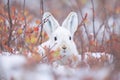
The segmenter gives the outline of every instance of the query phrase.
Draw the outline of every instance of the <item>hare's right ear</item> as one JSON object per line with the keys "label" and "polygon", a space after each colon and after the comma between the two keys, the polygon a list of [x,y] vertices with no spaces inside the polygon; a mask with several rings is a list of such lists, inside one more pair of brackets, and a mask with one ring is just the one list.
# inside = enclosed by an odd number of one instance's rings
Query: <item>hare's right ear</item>
{"label": "hare's right ear", "polygon": [[51,13],[47,12],[45,12],[43,16],[43,21],[46,23],[43,24],[43,28],[46,32],[49,37],[51,36],[52,32],[56,31],[55,30],[59,25],[59,24],[55,18],[53,17]]}
{"label": "hare's right ear", "polygon": [[65,20],[63,21],[62,26],[63,27],[67,28],[71,33],[72,35],[72,37],[77,29],[78,25],[78,16],[76,12],[73,12],[69,13],[69,14]]}

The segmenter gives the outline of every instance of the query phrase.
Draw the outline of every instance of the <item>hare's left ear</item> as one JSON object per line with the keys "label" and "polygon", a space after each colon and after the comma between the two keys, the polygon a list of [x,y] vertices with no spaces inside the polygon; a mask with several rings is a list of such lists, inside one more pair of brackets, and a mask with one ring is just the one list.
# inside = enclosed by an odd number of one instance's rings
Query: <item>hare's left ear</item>
{"label": "hare's left ear", "polygon": [[78,17],[76,12],[72,12],[70,13],[69,14],[62,24],[63,25],[61,26],[67,28],[71,33],[72,35],[72,37],[77,29],[78,25]]}

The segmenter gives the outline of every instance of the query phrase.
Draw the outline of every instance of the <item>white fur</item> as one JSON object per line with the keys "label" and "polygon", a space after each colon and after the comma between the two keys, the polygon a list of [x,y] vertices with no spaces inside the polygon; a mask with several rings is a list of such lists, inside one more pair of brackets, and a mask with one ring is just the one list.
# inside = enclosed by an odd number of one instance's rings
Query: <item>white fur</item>
{"label": "white fur", "polygon": [[[50,50],[55,50],[59,48],[60,50],[60,54],[63,55],[68,56],[74,54],[74,55],[78,55],[78,52],[75,44],[73,40],[73,38],[74,34],[77,29],[78,25],[78,18],[77,13],[73,12],[70,13],[64,21],[63,20],[62,26],[60,26],[56,19],[53,17],[51,13],[47,12],[45,13],[44,13],[43,17],[43,21],[44,19],[48,19],[48,21],[44,23],[43,27],[47,34],[48,34],[49,38],[49,40],[41,44],[39,47],[40,50],[38,51],[45,53],[45,52],[42,48],[46,46],[47,47],[52,49]],[[65,50],[61,47],[66,47],[66,49]],[[55,42],[55,38],[56,36],[57,40]],[[71,36],[71,41],[70,39]]]}

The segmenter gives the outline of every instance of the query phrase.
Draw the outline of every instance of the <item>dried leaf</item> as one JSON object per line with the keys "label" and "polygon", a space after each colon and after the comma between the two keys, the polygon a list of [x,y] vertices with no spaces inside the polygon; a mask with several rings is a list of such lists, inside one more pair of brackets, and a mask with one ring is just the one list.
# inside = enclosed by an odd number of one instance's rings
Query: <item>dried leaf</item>
{"label": "dried leaf", "polygon": [[34,27],[34,31],[39,31],[39,27]]}
{"label": "dried leaf", "polygon": [[40,20],[36,20],[36,24],[38,25],[42,22]]}
{"label": "dried leaf", "polygon": [[22,34],[23,32],[22,28],[19,28],[17,32],[19,33],[17,34]]}

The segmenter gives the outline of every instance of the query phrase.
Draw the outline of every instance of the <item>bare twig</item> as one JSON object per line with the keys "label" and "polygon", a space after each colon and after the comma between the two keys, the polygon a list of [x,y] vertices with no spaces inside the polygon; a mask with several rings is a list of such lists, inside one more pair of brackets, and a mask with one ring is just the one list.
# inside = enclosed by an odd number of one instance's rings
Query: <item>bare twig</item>
{"label": "bare twig", "polygon": [[93,0],[91,0],[92,6],[92,10],[93,16],[92,20],[93,24],[93,28],[94,40],[94,42],[96,37],[95,32],[95,23],[94,25],[95,19],[95,15],[94,4]]}
{"label": "bare twig", "polygon": [[26,5],[25,1],[26,0],[24,0],[23,9],[24,22],[24,30],[23,28],[24,32],[24,43],[25,41],[25,36],[27,35],[25,35],[27,22],[26,22],[25,9],[25,3]]}
{"label": "bare twig", "polygon": [[102,45],[103,47],[105,36],[105,28],[104,28],[102,40]]}
{"label": "bare twig", "polygon": [[53,49],[57,43],[55,43],[55,44],[50,47],[50,45],[48,49],[47,47],[45,50],[46,52],[44,53],[46,53],[41,59],[41,61],[45,58],[47,57],[48,58],[51,54],[52,47]]}
{"label": "bare twig", "polygon": [[7,17],[8,16],[6,16],[1,13],[0,12],[0,16],[7,20],[8,21],[9,21]]}
{"label": "bare twig", "polygon": [[[84,22],[83,24],[85,31],[85,32],[87,36],[88,42],[90,41],[89,35],[86,24]],[[81,10],[80,9],[80,14],[82,18],[83,20],[84,18],[82,14]],[[88,44],[88,48],[90,49],[90,44]],[[82,44],[83,44],[83,43],[82,42]]]}
{"label": "bare twig", "polygon": [[77,26],[80,27],[84,24],[86,23],[84,23],[87,17],[87,14],[85,14],[84,18],[82,15],[82,20],[80,24]]}
{"label": "bare twig", "polygon": [[[86,24],[84,22],[84,18],[80,7],[78,6],[80,5],[78,1],[77,4],[77,6],[79,10],[81,18],[82,18],[83,22],[82,24],[85,30],[85,32],[87,36],[88,41],[91,41],[89,39],[89,35]],[[82,52],[82,54],[84,50],[83,45],[84,44],[82,40],[80,40],[81,42],[81,46],[82,50],[81,48]],[[81,26],[81,22],[80,25],[78,26]],[[76,0],[76,1],[77,1],[78,0]],[[86,15],[85,14],[85,16],[86,16]],[[89,46],[89,45],[88,44],[88,46]]]}
{"label": "bare twig", "polygon": [[3,49],[2,40],[2,37],[0,37],[1,38],[0,41],[0,53]]}
{"label": "bare twig", "polygon": [[[88,41],[89,39],[89,35],[86,24],[84,22],[83,24],[84,28],[87,35]],[[83,20],[84,18],[82,14],[81,10],[80,9],[80,14],[82,18]]]}
{"label": "bare twig", "polygon": [[[106,17],[105,28],[105,29],[109,35],[109,42],[110,40],[109,46],[110,44],[109,49],[112,54],[113,52],[112,53],[113,50],[112,48],[113,44],[112,35],[112,31],[111,31],[109,26],[108,23],[108,19]],[[102,42],[103,42],[103,41],[102,40]]]}
{"label": "bare twig", "polygon": [[[43,20],[44,21],[37,26],[41,27],[41,25],[42,25],[48,21],[48,17],[51,15],[48,16]],[[14,40],[18,39],[21,35],[22,34],[18,35],[14,38],[10,41],[16,41]],[[24,30],[24,29],[23,28],[23,30]]]}
{"label": "bare twig", "polygon": [[[24,36],[23,38],[25,43],[25,35],[27,23],[25,13],[25,3],[26,5],[25,1],[26,0],[24,0],[23,5],[23,10],[22,14],[24,18],[24,28],[21,30],[25,31],[23,32]],[[20,37],[20,35],[17,35],[16,37],[11,40],[11,41],[15,41],[16,39]]]}
{"label": "bare twig", "polygon": [[[41,38],[42,36],[43,27],[44,23],[46,23],[48,21],[48,17],[50,17],[50,15],[48,15],[43,21],[42,19],[42,23],[39,24],[38,27],[42,27],[42,29],[38,35],[37,43],[39,43],[40,36]],[[42,43],[42,39],[40,43],[41,44]]]}
{"label": "bare twig", "polygon": [[[42,0],[40,0],[40,12],[41,16],[40,18],[41,22],[42,20],[43,16],[42,18],[44,11],[44,1]],[[40,38],[40,45],[42,42],[42,36],[43,28],[43,24],[41,24],[41,30],[39,36],[38,34],[38,39],[37,41],[38,43]]]}
{"label": "bare twig", "polygon": [[99,32],[102,28],[103,24],[104,26],[104,21],[99,27],[99,28],[96,33],[95,37],[97,37],[97,36]]}
{"label": "bare twig", "polygon": [[12,20],[10,10],[10,4],[9,0],[8,1],[7,3],[8,7],[8,12],[9,22],[10,26],[9,31],[8,44],[9,48],[10,47],[10,43],[12,35]]}
{"label": "bare twig", "polygon": [[14,41],[20,37],[20,35],[18,35],[15,37],[10,41]]}

